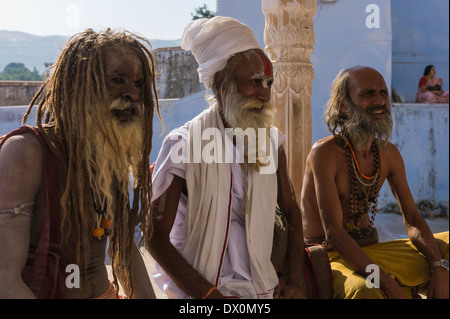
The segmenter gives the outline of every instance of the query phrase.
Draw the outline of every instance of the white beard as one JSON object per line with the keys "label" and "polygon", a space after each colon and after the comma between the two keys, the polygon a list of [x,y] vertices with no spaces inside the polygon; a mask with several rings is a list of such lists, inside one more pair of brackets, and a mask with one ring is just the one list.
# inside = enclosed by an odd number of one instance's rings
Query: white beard
{"label": "white beard", "polygon": [[[258,171],[263,164],[267,162],[266,158],[268,154],[267,148],[270,144],[270,129],[275,123],[275,110],[270,102],[263,102],[255,98],[244,97],[239,93],[235,83],[231,83],[228,91],[225,97],[223,98],[224,112],[225,119],[228,123],[235,131],[236,133],[241,132],[238,129],[249,132],[254,133],[254,136],[250,135],[245,145],[244,143],[245,155],[244,153],[245,162],[253,169]],[[259,129],[264,129],[265,136],[261,136]],[[266,139],[265,143],[259,143],[261,138]],[[256,159],[256,162],[249,161],[249,159]],[[241,138],[243,142],[244,137]]]}

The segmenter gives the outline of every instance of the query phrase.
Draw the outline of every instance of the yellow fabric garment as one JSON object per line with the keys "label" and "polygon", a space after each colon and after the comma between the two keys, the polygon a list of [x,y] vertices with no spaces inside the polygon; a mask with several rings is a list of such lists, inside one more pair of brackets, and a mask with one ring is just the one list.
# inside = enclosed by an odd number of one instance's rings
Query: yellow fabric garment
{"label": "yellow fabric garment", "polygon": [[[408,297],[411,297],[417,290],[421,286],[427,283],[431,275],[430,265],[423,254],[418,251],[409,239],[399,239],[393,241],[385,242],[363,247],[362,248],[371,259],[381,268],[398,282]],[[331,265],[333,277],[333,298],[344,299],[375,299],[386,298],[380,288],[368,288],[366,285],[366,279],[352,271],[337,252],[332,251],[328,253]],[[442,255],[447,261],[449,258],[449,231],[440,233],[434,235]]]}

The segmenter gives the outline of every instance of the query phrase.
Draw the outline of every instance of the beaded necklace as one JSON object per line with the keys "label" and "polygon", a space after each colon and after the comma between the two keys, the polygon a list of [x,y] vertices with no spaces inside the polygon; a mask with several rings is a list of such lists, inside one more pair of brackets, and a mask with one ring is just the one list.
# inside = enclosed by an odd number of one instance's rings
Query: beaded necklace
{"label": "beaded necklace", "polygon": [[92,233],[93,237],[97,238],[97,239],[101,240],[103,236],[108,236],[111,234],[112,218],[107,217],[107,205],[106,203],[99,209],[96,204],[95,198],[93,193],[91,189],[93,200],[93,207],[97,214],[96,217],[96,226],[97,226],[93,231]]}
{"label": "beaded necklace", "polygon": [[[361,173],[359,165],[355,154],[351,145],[346,137],[342,136],[345,142],[345,146],[347,153],[347,157],[349,176],[350,195],[349,208],[349,223],[347,223],[347,228],[360,239],[367,237],[371,233],[375,218],[379,191],[378,183],[381,166],[381,154],[375,141],[372,142],[371,149],[374,155],[374,164],[376,173],[372,176],[368,177]],[[359,227],[359,218],[367,214],[371,214],[371,215],[367,232],[363,235]],[[366,182],[365,180],[369,180],[371,182]]]}

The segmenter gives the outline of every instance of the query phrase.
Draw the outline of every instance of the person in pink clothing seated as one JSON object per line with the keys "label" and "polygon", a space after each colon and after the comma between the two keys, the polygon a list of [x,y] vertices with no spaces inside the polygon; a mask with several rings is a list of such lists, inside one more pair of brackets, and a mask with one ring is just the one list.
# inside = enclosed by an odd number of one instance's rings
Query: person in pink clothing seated
{"label": "person in pink clothing seated", "polygon": [[416,103],[449,103],[449,91],[442,91],[442,78],[438,77],[435,77],[436,73],[435,67],[433,65],[429,65],[425,67],[423,75],[419,81],[418,88],[416,95]]}

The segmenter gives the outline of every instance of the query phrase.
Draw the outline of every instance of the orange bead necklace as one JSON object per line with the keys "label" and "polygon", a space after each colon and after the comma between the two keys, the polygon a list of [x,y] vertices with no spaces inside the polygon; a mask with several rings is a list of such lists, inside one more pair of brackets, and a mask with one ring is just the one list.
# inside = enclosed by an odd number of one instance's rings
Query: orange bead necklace
{"label": "orange bead necklace", "polygon": [[[342,136],[346,143],[345,147],[347,151],[347,157],[349,176],[350,197],[348,214],[349,220],[347,227],[350,234],[356,238],[364,238],[371,234],[375,218],[379,191],[378,183],[381,166],[381,152],[374,140],[372,144],[372,150],[374,154],[374,163],[376,174],[372,177],[368,177],[362,174],[361,174],[353,148],[345,136],[343,134]],[[364,235],[359,226],[359,219],[365,215],[371,215],[367,231]],[[368,183],[361,180],[359,175],[372,182]]]}
{"label": "orange bead necklace", "polygon": [[[366,179],[368,180],[372,180],[378,176],[380,171],[381,165],[378,165],[376,173],[373,176],[369,177],[365,176],[361,171],[355,154],[351,145],[344,135],[343,137],[351,151],[353,158],[353,163],[357,165],[356,166],[359,176],[360,175]],[[381,156],[381,151],[378,150],[379,156],[379,161],[381,164],[382,154]],[[360,180],[359,181],[366,186],[371,186],[370,184],[366,184]]]}
{"label": "orange bead necklace", "polygon": [[105,202],[101,209],[98,208],[96,204],[93,192],[92,191],[93,201],[93,207],[97,214],[96,217],[96,225],[97,227],[93,230],[92,235],[99,240],[101,240],[103,236],[108,236],[111,234],[111,230],[113,222],[112,218],[108,218],[107,213],[107,205]]}

